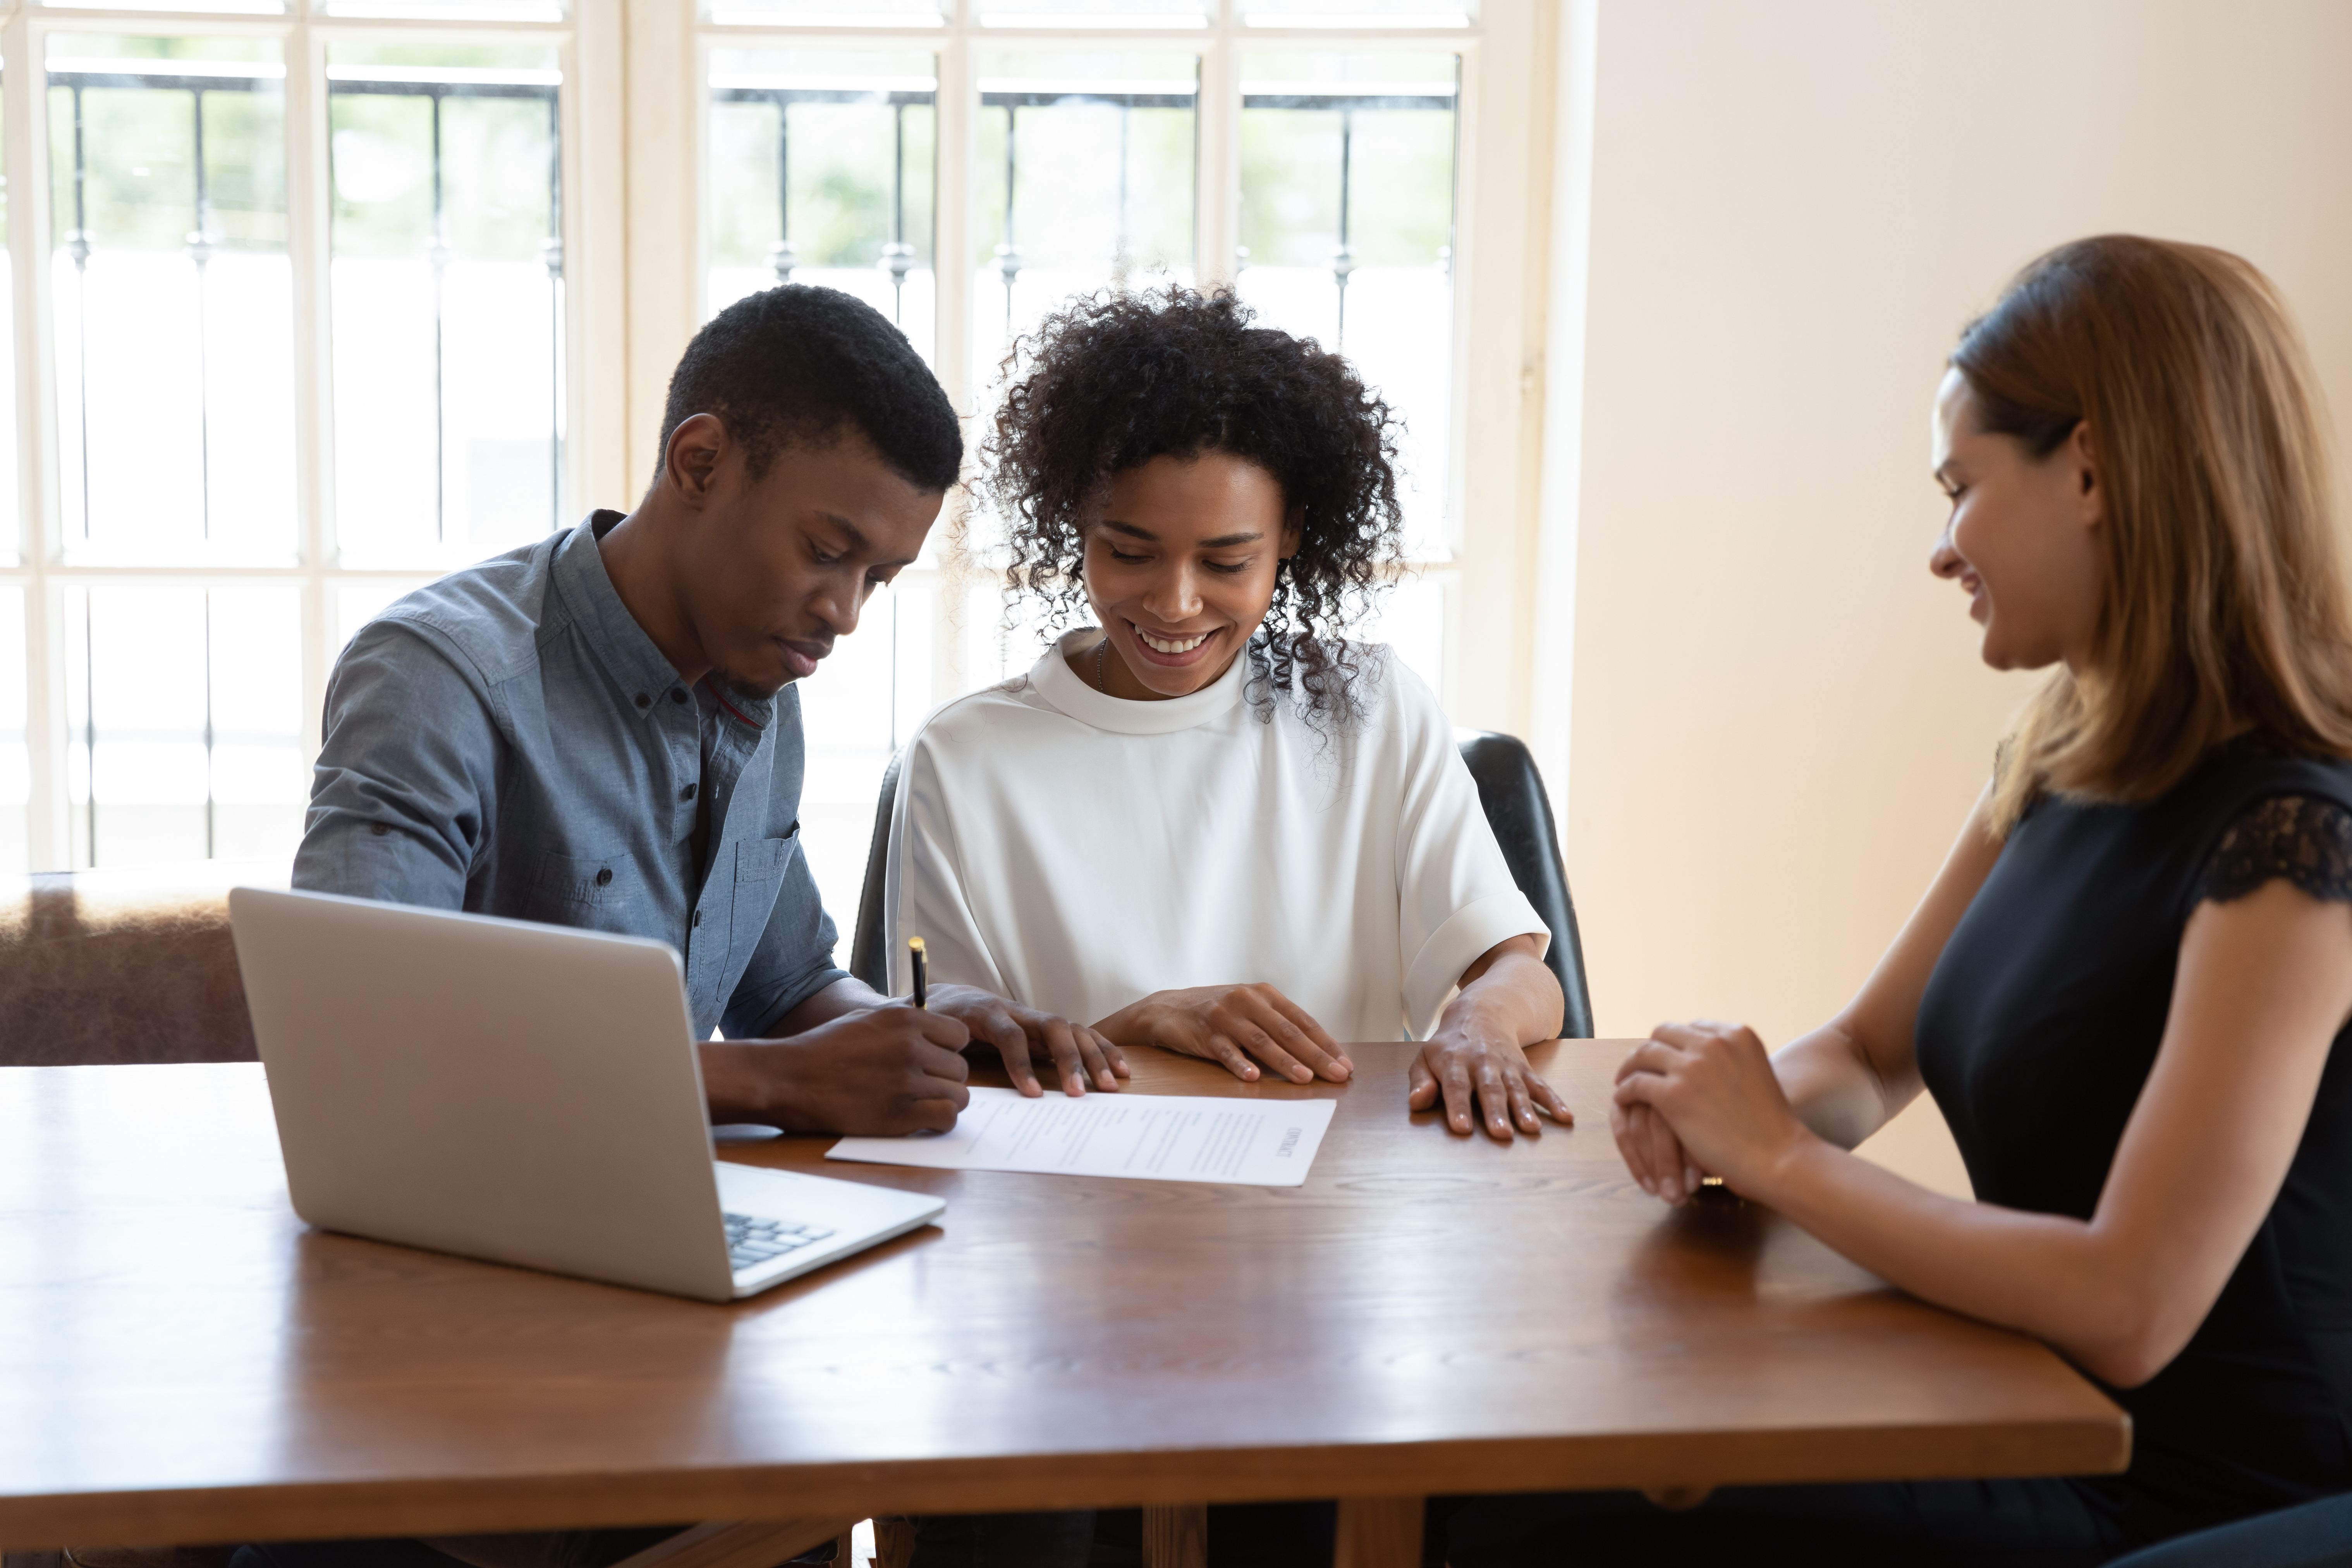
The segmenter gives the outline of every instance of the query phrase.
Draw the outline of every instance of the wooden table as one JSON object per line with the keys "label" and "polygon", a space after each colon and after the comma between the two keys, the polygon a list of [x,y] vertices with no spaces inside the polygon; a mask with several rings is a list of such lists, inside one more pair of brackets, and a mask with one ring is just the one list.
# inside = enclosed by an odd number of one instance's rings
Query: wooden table
{"label": "wooden table", "polygon": [[1670,1212],[1630,1182],[1606,1132],[1606,1089],[1623,1044],[1573,1042],[1537,1053],[1580,1123],[1504,1148],[1404,1112],[1406,1046],[1360,1046],[1349,1087],[1244,1086],[1206,1065],[1141,1054],[1136,1090],[1334,1097],[1340,1104],[1307,1184],[1290,1190],[824,1165],[822,1138],[730,1145],[730,1156],[944,1194],[945,1222],[745,1303],[719,1308],[309,1231],[289,1212],[260,1068],[256,1066],[0,1068],[0,1543],[142,1543],[1324,1497],[1342,1499],[1341,1558],[1353,1565],[1412,1562],[1426,1493],[2113,1471],[2127,1460],[2127,1418],[2044,1347],[1902,1298],[1764,1211]]}

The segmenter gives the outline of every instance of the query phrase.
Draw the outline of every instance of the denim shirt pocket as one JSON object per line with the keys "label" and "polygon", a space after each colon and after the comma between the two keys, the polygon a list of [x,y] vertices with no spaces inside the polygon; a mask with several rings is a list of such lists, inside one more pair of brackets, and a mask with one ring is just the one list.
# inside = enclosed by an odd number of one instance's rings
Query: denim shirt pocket
{"label": "denim shirt pocket", "polygon": [[626,853],[581,857],[550,850],[545,854],[526,903],[524,918],[539,922],[639,935],[635,920],[641,890],[635,868]]}
{"label": "denim shirt pocket", "polygon": [[782,837],[743,840],[736,846],[730,915],[730,975],[736,978],[748,966],[767,930],[787,867],[802,850],[797,820]]}

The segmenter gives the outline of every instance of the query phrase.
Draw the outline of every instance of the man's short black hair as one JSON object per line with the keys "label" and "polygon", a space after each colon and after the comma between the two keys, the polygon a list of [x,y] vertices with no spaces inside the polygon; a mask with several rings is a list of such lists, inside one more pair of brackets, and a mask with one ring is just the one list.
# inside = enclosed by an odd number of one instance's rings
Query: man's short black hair
{"label": "man's short black hair", "polygon": [[680,423],[700,412],[717,416],[743,447],[750,477],[761,478],[787,443],[826,444],[851,428],[865,436],[894,473],[921,489],[944,492],[959,480],[963,447],[958,417],[936,377],[900,331],[873,307],[847,293],[817,286],[787,284],[748,296],[720,311],[694,336],[672,374],[659,442],[665,464],[669,442]]}

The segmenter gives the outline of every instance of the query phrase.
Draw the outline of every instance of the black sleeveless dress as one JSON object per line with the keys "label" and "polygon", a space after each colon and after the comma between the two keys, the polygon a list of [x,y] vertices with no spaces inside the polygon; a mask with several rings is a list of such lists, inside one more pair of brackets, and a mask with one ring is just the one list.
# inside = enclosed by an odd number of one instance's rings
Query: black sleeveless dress
{"label": "black sleeveless dress", "polygon": [[[1943,952],[1921,1001],[1916,1051],[1927,1087],[1949,1123],[1980,1201],[2089,1219],[2163,1035],[2184,925],[2200,901],[2234,899],[2283,876],[2321,900],[2352,902],[2352,762],[2293,756],[2251,734],[2217,748],[2172,792],[2148,804],[2105,805],[2046,796],[2028,809]],[[2126,1475],[2074,1483],[2137,1538],[2150,1540],[2352,1488],[2352,1027],[2337,1036],[2284,1185],[2208,1317],[2178,1358],[2140,1388],[2107,1391],[2134,1418],[2134,1458]]]}

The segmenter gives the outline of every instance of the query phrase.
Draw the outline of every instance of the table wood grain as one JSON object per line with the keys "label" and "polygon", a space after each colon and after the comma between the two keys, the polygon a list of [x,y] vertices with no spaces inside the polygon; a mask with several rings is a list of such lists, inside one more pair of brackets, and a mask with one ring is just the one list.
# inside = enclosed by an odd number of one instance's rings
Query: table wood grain
{"label": "table wood grain", "polygon": [[1605,1131],[1608,1081],[1623,1043],[1569,1042],[1536,1053],[1581,1122],[1505,1148],[1404,1111],[1406,1046],[1354,1047],[1360,1072],[1349,1087],[1244,1086],[1206,1065],[1137,1052],[1135,1091],[1324,1096],[1339,1105],[1307,1184],[1274,1189],[826,1164],[814,1137],[725,1145],[728,1156],[942,1194],[945,1221],[744,1303],[720,1308],[311,1231],[291,1215],[257,1066],[0,1068],[0,1542],[15,1547],[471,1531],[610,1524],[1557,1489],[2116,1470],[2128,1458],[2127,1419],[2045,1347],[1894,1293],[1765,1211],[1670,1212],[1630,1182]]}

